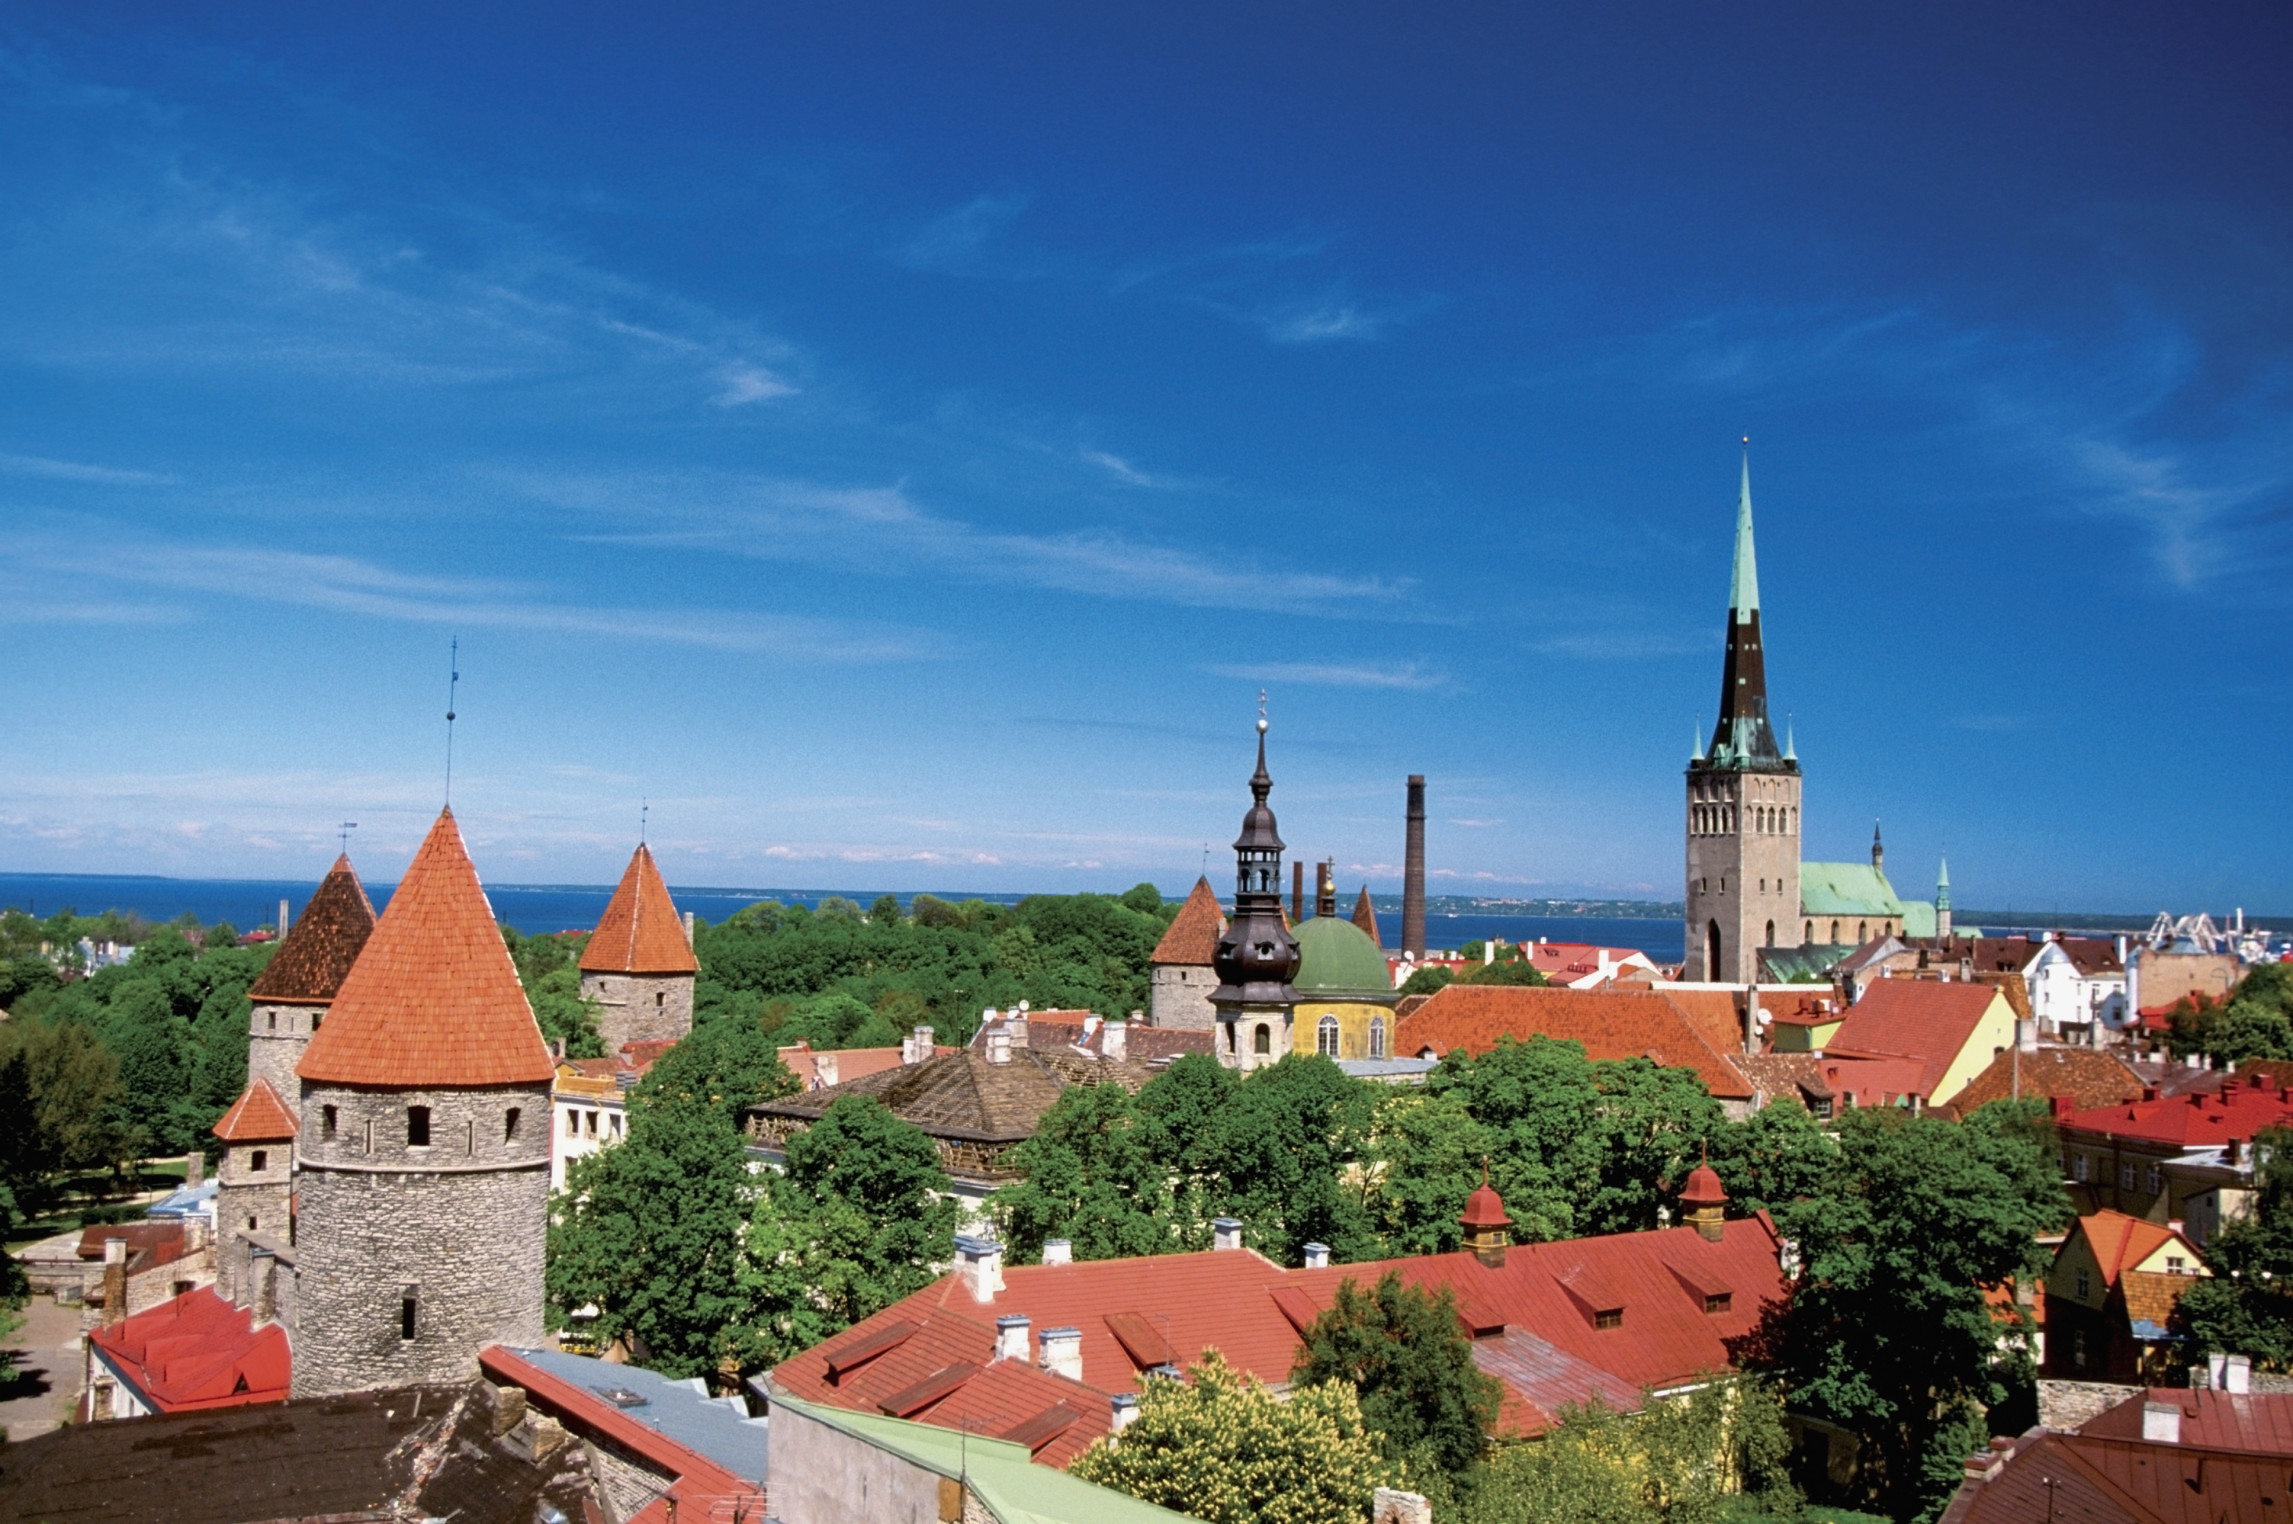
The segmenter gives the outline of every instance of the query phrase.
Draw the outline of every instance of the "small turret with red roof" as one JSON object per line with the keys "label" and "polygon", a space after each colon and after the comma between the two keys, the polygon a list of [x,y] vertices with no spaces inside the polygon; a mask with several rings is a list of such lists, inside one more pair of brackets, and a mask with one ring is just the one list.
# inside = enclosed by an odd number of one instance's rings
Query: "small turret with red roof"
{"label": "small turret with red roof", "polygon": [[579,960],[582,996],[597,1004],[599,1032],[608,1055],[631,1043],[679,1040],[691,1031],[694,985],[698,966],[688,933],[647,846],[640,843]]}
{"label": "small turret with red roof", "polygon": [[1727,1198],[1719,1175],[1709,1165],[1707,1160],[1690,1173],[1680,1197],[1686,1225],[1695,1227],[1701,1236],[1713,1242],[1722,1241]]}
{"label": "small turret with red roof", "polygon": [[1489,1184],[1487,1166],[1485,1160],[1483,1184],[1470,1194],[1460,1221],[1465,1230],[1463,1247],[1491,1269],[1501,1269],[1506,1261],[1511,1223],[1498,1194]]}

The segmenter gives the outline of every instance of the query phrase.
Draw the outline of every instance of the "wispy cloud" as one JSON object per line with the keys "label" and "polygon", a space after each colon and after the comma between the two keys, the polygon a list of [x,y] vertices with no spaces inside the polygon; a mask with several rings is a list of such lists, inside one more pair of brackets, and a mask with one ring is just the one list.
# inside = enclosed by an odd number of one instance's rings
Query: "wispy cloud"
{"label": "wispy cloud", "polygon": [[983,195],[932,219],[892,250],[894,261],[914,268],[967,275],[990,274],[1008,276],[1041,271],[1041,263],[1004,248],[991,263],[988,252],[1028,206],[1025,195]]}
{"label": "wispy cloud", "polygon": [[1082,460],[1103,469],[1117,480],[1127,485],[1149,487],[1158,485],[1157,479],[1140,470],[1127,460],[1106,451],[1086,449],[1080,452]]}
{"label": "wispy cloud", "polygon": [[1709,633],[1626,631],[1588,631],[1548,637],[1530,642],[1528,647],[1539,654],[1570,657],[1582,660],[1624,661],[1707,653],[1719,644],[1718,636]]}
{"label": "wispy cloud", "polygon": [[1217,675],[1249,681],[1291,683],[1300,685],[1409,690],[1430,690],[1450,686],[1450,679],[1415,662],[1392,664],[1331,664],[1272,662],[1213,666],[1205,669]]}
{"label": "wispy cloud", "polygon": [[735,407],[792,395],[798,390],[795,386],[772,372],[761,367],[748,364],[732,364],[722,369],[718,374],[724,385],[712,400],[720,407]]}
{"label": "wispy cloud", "polygon": [[178,484],[179,478],[167,474],[15,454],[0,454],[0,473],[101,485],[136,486],[162,486]]}

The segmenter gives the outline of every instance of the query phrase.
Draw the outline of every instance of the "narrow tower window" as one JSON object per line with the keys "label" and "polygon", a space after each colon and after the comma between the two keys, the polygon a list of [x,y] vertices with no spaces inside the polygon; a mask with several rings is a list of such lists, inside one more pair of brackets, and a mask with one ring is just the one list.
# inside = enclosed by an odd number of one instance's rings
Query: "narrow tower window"
{"label": "narrow tower window", "polygon": [[402,1341],[411,1341],[416,1337],[417,1325],[418,1298],[413,1293],[402,1297],[400,1311],[400,1336]]}
{"label": "narrow tower window", "polygon": [[1317,1054],[1335,1059],[1338,1055],[1340,1028],[1338,1020],[1334,1015],[1325,1015],[1317,1022]]}
{"label": "narrow tower window", "polygon": [[407,1107],[407,1142],[409,1147],[421,1147],[430,1145],[430,1110],[428,1106],[415,1105]]}
{"label": "narrow tower window", "polygon": [[522,1108],[510,1107],[505,1111],[504,1126],[504,1142],[513,1142],[517,1139]]}
{"label": "narrow tower window", "polygon": [[277,1014],[274,1010],[273,1012],[268,1013],[268,1030],[275,1033],[277,1029]]}
{"label": "narrow tower window", "polygon": [[1270,1027],[1264,1023],[1256,1024],[1254,1035],[1254,1052],[1258,1054],[1270,1054]]}
{"label": "narrow tower window", "polygon": [[267,1167],[267,1151],[258,1149],[250,1152],[250,1171],[255,1172],[265,1172]]}
{"label": "narrow tower window", "polygon": [[1369,1028],[1369,1056],[1375,1060],[1386,1056],[1386,1022],[1384,1016],[1371,1017]]}
{"label": "narrow tower window", "polygon": [[322,1106],[322,1140],[331,1140],[336,1136],[338,1116],[337,1108],[332,1104]]}

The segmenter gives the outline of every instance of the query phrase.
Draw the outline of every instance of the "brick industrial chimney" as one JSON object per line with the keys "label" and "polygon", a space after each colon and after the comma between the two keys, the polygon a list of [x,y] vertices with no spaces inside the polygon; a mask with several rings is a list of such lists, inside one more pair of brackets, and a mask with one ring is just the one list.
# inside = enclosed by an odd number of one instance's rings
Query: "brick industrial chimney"
{"label": "brick industrial chimney", "polygon": [[1407,782],[1407,806],[1401,944],[1403,954],[1422,958],[1426,947],[1425,914],[1425,781],[1423,775],[1409,775]]}
{"label": "brick industrial chimney", "polygon": [[1305,864],[1303,858],[1293,859],[1293,882],[1291,894],[1290,919],[1293,926],[1304,919],[1303,909],[1304,899],[1303,893]]}

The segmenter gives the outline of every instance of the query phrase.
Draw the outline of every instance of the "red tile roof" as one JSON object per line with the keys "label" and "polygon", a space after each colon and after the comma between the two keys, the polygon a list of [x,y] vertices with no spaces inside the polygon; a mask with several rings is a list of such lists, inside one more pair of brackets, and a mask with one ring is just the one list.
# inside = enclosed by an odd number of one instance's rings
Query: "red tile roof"
{"label": "red tile roof", "polygon": [[1647,1057],[1661,1065],[1692,1068],[1715,1098],[1749,1098],[1752,1088],[1669,995],[1637,990],[1578,991],[1569,989],[1452,984],[1400,1020],[1393,1043],[1396,1055],[1418,1056],[1429,1050],[1439,1057],[1461,1049],[1474,1057],[1488,1053],[1503,1036],[1522,1041],[1533,1035],[1578,1041],[1592,1060],[1613,1060]]}
{"label": "red tile roof", "polygon": [[346,855],[340,856],[290,929],[282,944],[247,993],[256,1004],[324,1004],[332,1000],[376,925],[376,913]]}
{"label": "red tile roof", "polygon": [[1937,1524],[2026,1524],[2050,1518],[2069,1524],[2221,1524],[2225,1521],[2265,1520],[2285,1511],[2286,1471],[2281,1460],[2213,1451],[2201,1447],[2033,1428],[2014,1441],[1993,1441],[2006,1452],[1968,1463],[1968,1475]]}
{"label": "red tile roof", "polygon": [[2011,1047],[1944,1104],[1961,1118],[1993,1100],[2014,1098],[2069,1099],[2075,1111],[2103,1107],[2139,1097],[2144,1081],[2114,1051],[2078,1046],[2046,1045],[2028,1053]]}
{"label": "red tile roof", "polygon": [[1217,897],[1206,877],[1201,877],[1150,956],[1150,964],[1196,966],[1210,966],[1213,962],[1217,941],[1224,929],[1225,919]]}
{"label": "red tile roof", "polygon": [[[1774,1231],[1762,1218],[1727,1223],[1717,1244],[1688,1228],[1513,1247],[1499,1269],[1463,1253],[1307,1270],[1284,1270],[1253,1251],[1217,1251],[1003,1270],[1004,1288],[988,1303],[975,1302],[963,1277],[953,1274],[774,1369],[772,1380],[800,1397],[869,1412],[902,1405],[924,1421],[991,1432],[989,1423],[1024,1426],[1061,1401],[1081,1416],[1047,1443],[1037,1458],[1063,1466],[1106,1431],[1111,1395],[1136,1390],[1146,1371],[1165,1362],[1190,1364],[1215,1347],[1238,1369],[1276,1385],[1286,1382],[1303,1330],[1332,1303],[1342,1282],[1371,1283],[1390,1268],[1415,1285],[1453,1291],[1480,1365],[1507,1385],[1501,1424],[1526,1435],[1543,1431],[1559,1408],[1597,1393],[1622,1407],[1636,1406],[1641,1388],[1675,1385],[1730,1369],[1728,1342],[1756,1326],[1764,1303],[1784,1296]],[[1025,1362],[995,1360],[995,1318],[1026,1314],[1032,1340],[1049,1327],[1079,1330],[1082,1382],[1052,1376]]]}
{"label": "red tile roof", "polygon": [[2150,1388],[2078,1426],[2078,1434],[2136,1439],[2141,1436],[2145,1403],[2169,1404],[2181,1410],[2179,1444],[2235,1453],[2293,1457],[2293,1394],[2238,1394],[2212,1389]]}
{"label": "red tile roof", "polygon": [[2238,1076],[2214,1093],[2194,1092],[2151,1100],[2137,1100],[2073,1113],[2056,1119],[2058,1129],[2072,1129],[2187,1148],[2250,1141],[2256,1133],[2268,1127],[2293,1124],[2293,1094],[2265,1073]]}
{"label": "red tile roof", "polygon": [[649,974],[697,973],[698,962],[684,934],[682,921],[646,845],[639,845],[578,962],[582,971]]}
{"label": "red tile roof", "polygon": [[252,1079],[244,1092],[213,1129],[216,1136],[228,1142],[288,1141],[298,1136],[298,1123],[267,1080],[259,1076]]}
{"label": "red tile roof", "polygon": [[1861,995],[1826,1048],[1827,1054],[1873,1058],[1909,1058],[1923,1066],[1916,1092],[1924,1099],[1942,1099],[1933,1093],[1995,999],[2003,998],[1997,986],[1979,983],[1884,979],[1872,983]]}
{"label": "red tile roof", "polygon": [[231,1305],[208,1288],[199,1288],[89,1335],[90,1342],[157,1412],[178,1412],[284,1401],[288,1391],[291,1357],[286,1333],[276,1324],[254,1327],[248,1310]]}
{"label": "red tile roof", "polygon": [[1745,1028],[1743,1016],[1734,993],[1727,990],[1685,990],[1666,987],[1655,992],[1679,1010],[1710,1047],[1732,1058],[1743,1051]]}
{"label": "red tile roof", "polygon": [[[837,1084],[901,1066],[905,1060],[902,1049],[895,1047],[813,1051],[806,1041],[793,1046],[778,1048],[779,1059],[805,1090],[822,1088],[824,1082],[817,1061],[823,1057],[833,1059]],[[933,1055],[956,1050],[935,1045]]]}
{"label": "red tile roof", "polygon": [[398,885],[385,912],[298,1064],[298,1075],[313,1082],[417,1088],[549,1083],[555,1069],[450,810],[443,811]]}

